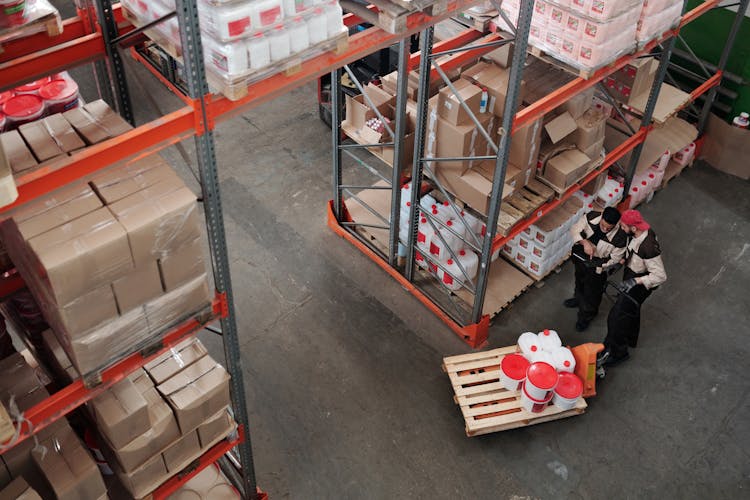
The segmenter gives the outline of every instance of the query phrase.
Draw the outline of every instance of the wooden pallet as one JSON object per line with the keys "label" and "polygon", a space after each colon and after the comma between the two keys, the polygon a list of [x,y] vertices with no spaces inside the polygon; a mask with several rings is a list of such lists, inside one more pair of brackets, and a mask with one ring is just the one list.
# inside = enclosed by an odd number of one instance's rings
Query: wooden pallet
{"label": "wooden pallet", "polygon": [[3,52],[1,44],[15,39],[28,36],[32,34],[46,32],[49,37],[60,35],[63,31],[62,19],[58,11],[44,11],[40,12],[33,18],[28,20],[24,25],[11,27],[0,29],[0,53]]}
{"label": "wooden pallet", "polygon": [[457,16],[452,17],[453,20],[469,28],[472,28],[483,33],[486,33],[490,31],[490,23],[498,16],[498,11],[494,10],[482,15],[477,15],[467,11],[459,13]]}
{"label": "wooden pallet", "polygon": [[547,271],[540,275],[534,273],[530,270],[522,265],[514,259],[503,253],[503,257],[521,271],[532,279],[541,286],[539,283],[543,282],[549,275],[558,273],[562,267],[569,259],[571,254],[567,253],[563,259],[558,262]]}
{"label": "wooden pallet", "polygon": [[466,435],[470,437],[532,425],[582,414],[588,406],[582,397],[573,409],[564,411],[552,405],[539,413],[529,413],[521,406],[520,391],[507,391],[499,381],[500,366],[503,356],[519,351],[517,345],[480,352],[443,358],[442,368],[448,375],[454,390],[454,402],[460,406],[465,422]]}
{"label": "wooden pallet", "polygon": [[369,0],[371,4],[378,8],[377,12],[372,11],[363,5],[349,0],[341,0],[340,3],[343,9],[354,14],[366,22],[380,28],[389,33],[396,34],[405,32],[407,28],[407,18],[415,12],[421,11],[431,16],[438,16],[447,11],[448,0]]}
{"label": "wooden pallet", "polygon": [[510,196],[504,199],[501,205],[501,211],[498,223],[498,234],[505,236],[511,228],[515,226],[519,221],[530,216],[540,207],[555,195],[555,191],[534,179],[531,179],[528,184],[515,192]]}
{"label": "wooden pallet", "polygon": [[[564,70],[573,75],[585,79],[589,79],[595,73],[601,69],[606,67],[613,66],[622,54],[619,54],[609,62],[592,68],[578,68],[558,59],[555,55],[550,54],[537,47],[529,45],[528,52],[533,56],[549,64]],[[634,45],[629,52],[635,51],[635,45]]]}

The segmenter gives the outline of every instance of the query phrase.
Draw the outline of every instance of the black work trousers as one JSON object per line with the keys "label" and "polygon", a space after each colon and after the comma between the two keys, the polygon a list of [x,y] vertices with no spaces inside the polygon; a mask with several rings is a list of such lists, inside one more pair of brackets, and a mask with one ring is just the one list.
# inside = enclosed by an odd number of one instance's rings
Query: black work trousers
{"label": "black work trousers", "polygon": [[[590,322],[598,313],[599,308],[605,288],[607,278],[606,273],[597,274],[595,268],[589,267],[577,257],[571,256],[575,269],[575,286],[574,295],[578,302],[578,321],[584,323]],[[588,260],[580,246],[575,246],[573,251]]]}
{"label": "black work trousers", "polygon": [[606,348],[610,351],[613,358],[619,358],[627,354],[628,347],[636,348],[640,327],[640,310],[642,305],[652,292],[643,285],[636,285],[626,294],[620,293],[608,316],[607,324],[608,332],[604,342]]}

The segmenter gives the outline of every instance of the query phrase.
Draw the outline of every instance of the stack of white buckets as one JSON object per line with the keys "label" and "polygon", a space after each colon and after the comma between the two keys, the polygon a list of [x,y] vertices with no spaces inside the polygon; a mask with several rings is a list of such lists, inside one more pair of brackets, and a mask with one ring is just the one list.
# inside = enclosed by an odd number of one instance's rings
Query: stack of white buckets
{"label": "stack of white buckets", "polygon": [[520,391],[521,404],[528,412],[537,413],[544,411],[550,402],[562,410],[568,410],[574,408],[583,392],[583,383],[579,377],[573,373],[576,365],[575,359],[571,351],[562,345],[557,332],[553,330],[545,330],[536,334],[529,332],[523,333],[518,340],[518,345],[521,351],[519,354],[508,354],[501,360],[500,382],[508,391]]}
{"label": "stack of white buckets", "polygon": [[[463,210],[455,209],[447,202],[439,202],[428,194],[420,199],[416,244],[421,251],[416,251],[415,258],[417,265],[428,270],[440,280],[444,286],[453,291],[459,290],[467,281],[475,278],[478,268],[478,255],[464,242],[482,243],[487,228],[482,220]],[[399,242],[398,255],[403,258],[407,255],[408,228],[411,217],[411,183],[406,183],[401,190],[401,201],[399,223]],[[430,220],[425,213],[430,214],[434,220]]]}

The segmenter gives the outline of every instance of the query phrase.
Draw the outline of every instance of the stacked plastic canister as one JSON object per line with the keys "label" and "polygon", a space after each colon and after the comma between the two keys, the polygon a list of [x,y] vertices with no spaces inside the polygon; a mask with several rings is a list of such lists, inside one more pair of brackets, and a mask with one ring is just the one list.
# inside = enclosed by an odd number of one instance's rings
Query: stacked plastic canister
{"label": "stacked plastic canister", "polygon": [[[293,56],[313,57],[324,50],[321,44],[346,32],[342,18],[342,10],[337,0],[198,0],[199,17],[206,65],[213,73],[228,81],[250,75],[264,69],[272,69]],[[143,2],[136,0],[123,0],[123,5],[144,24],[162,18],[174,10],[174,0],[160,0],[153,2]],[[158,25],[156,29],[177,48],[181,45],[177,19],[173,18]]]}
{"label": "stacked plastic canister", "polygon": [[30,82],[5,92],[0,93],[0,131],[9,131],[15,129],[24,124],[29,123],[50,115],[66,111],[79,105],[79,93],[77,84],[66,71],[55,75]]}

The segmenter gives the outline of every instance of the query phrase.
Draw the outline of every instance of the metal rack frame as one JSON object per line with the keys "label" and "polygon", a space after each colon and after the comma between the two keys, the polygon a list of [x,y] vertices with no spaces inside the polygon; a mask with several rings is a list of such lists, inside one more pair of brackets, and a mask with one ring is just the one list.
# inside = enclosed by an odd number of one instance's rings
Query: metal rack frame
{"label": "metal rack frame", "polygon": [[[316,79],[323,74],[397,42],[472,5],[475,0],[450,0],[445,11],[433,17],[418,11],[408,16],[405,30],[397,34],[387,33],[377,28],[370,28],[350,37],[348,49],[335,53],[326,53],[304,62],[295,74],[278,74],[248,86],[248,95],[237,102],[210,92],[206,81],[195,0],[177,0],[177,9],[183,47],[190,47],[184,60],[189,90],[186,95],[169,83],[152,65],[144,66],[180,98],[184,105],[179,109],[118,136],[74,154],[63,164],[15,178],[20,196],[13,204],[0,208],[0,219],[12,209],[118,162],[151,154],[192,136],[196,144],[216,292],[211,319],[220,319],[224,342],[227,368],[232,377],[231,388],[235,419],[239,425],[238,437],[212,449],[199,460],[191,472],[177,476],[153,493],[156,498],[164,498],[204,467],[219,460],[230,449],[239,449],[239,462],[231,455],[220,463],[237,465],[229,478],[239,477],[238,487],[244,497],[266,498],[256,486],[234,308],[213,135],[218,122],[248,110]],[[96,0],[96,13],[91,10],[89,0],[85,0],[76,17],[64,21],[64,33],[54,37],[34,35],[7,43],[0,55],[0,89],[7,89],[40,77],[86,63],[99,63],[99,74],[111,68],[111,58],[119,49],[146,40],[142,33],[134,33],[122,46],[123,35],[135,31],[124,19],[120,7],[107,0]],[[147,356],[135,354],[102,372],[102,383],[93,389],[86,388],[80,380],[33,407],[27,413],[34,428],[25,428],[23,438],[71,412],[160,353]],[[109,84],[100,81],[100,91],[126,115],[130,105],[123,71],[111,71],[115,92],[108,92]],[[161,353],[205,326],[205,321],[192,320],[168,331],[162,340]],[[0,278],[0,297],[4,297],[24,286],[18,274],[10,272]],[[344,17],[344,25],[351,26],[363,21],[350,13]]]}
{"label": "metal rack frame", "polygon": [[[626,168],[626,194],[635,173],[635,168],[646,138],[653,126],[651,120],[676,38],[681,28],[719,4],[719,0],[707,0],[683,15],[679,24],[631,54],[620,57],[615,62],[594,72],[586,79],[579,77],[516,113],[515,97],[522,77],[528,32],[533,2],[523,1],[516,28],[515,42],[517,49],[510,70],[508,96],[501,130],[512,132],[501,134],[494,158],[495,168],[487,220],[487,236],[482,243],[478,276],[475,283],[469,282],[465,288],[474,294],[474,300],[468,313],[457,312],[453,295],[433,286],[425,286],[425,277],[415,270],[414,259],[420,189],[423,185],[423,175],[432,159],[424,157],[425,126],[429,80],[444,73],[428,63],[433,54],[432,32],[429,28],[422,32],[420,79],[414,158],[410,177],[412,198],[410,202],[413,207],[406,246],[408,253],[405,266],[396,265],[394,242],[398,240],[401,178],[403,173],[395,168],[387,189],[391,190],[390,218],[380,217],[384,225],[379,229],[388,229],[390,237],[387,254],[356,231],[359,224],[350,217],[343,202],[342,163],[341,152],[357,146],[341,144],[341,115],[334,112],[333,142],[334,198],[330,205],[328,221],[330,227],[372,259],[441,319],[461,338],[473,347],[480,347],[487,341],[490,317],[483,313],[483,308],[492,256],[513,238],[566,200],[632,151],[629,163]],[[602,165],[565,191],[561,196],[548,202],[510,229],[505,236],[496,236],[495,231],[500,210],[511,134],[534,122],[575,95],[595,85],[636,58],[660,56],[660,62],[639,127],[620,145],[607,153]],[[715,94],[747,0],[742,0],[738,17],[730,33],[717,72],[691,93],[691,101],[708,92],[708,103]],[[464,47],[466,59],[455,58],[444,65],[444,70],[460,66],[474,56],[492,50],[493,45],[478,48]],[[332,89],[334,110],[342,92],[336,85],[338,73],[332,72]],[[477,45],[499,41],[501,35],[495,34],[480,41]],[[400,65],[398,85],[401,89],[405,75],[404,66]],[[437,181],[431,176],[432,185],[447,194]],[[396,126],[405,119],[401,112],[395,118]],[[658,54],[651,53],[663,43],[663,50]],[[395,148],[399,148],[400,136],[394,138]],[[435,229],[438,222],[426,214]],[[473,242],[465,241],[469,247],[476,247]],[[452,197],[445,197],[453,205]]]}

